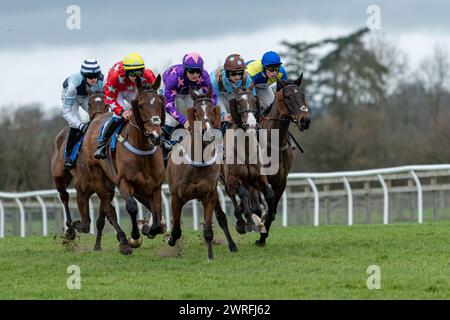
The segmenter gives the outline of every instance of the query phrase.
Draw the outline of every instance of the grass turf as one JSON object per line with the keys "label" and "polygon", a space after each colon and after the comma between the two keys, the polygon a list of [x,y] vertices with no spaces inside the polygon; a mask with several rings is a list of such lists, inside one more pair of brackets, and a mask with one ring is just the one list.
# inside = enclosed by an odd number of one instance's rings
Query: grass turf
{"label": "grass turf", "polygon": [[[206,247],[202,240],[202,232],[185,230],[178,249],[169,248],[160,235],[152,240],[145,238],[142,247],[135,250],[131,256],[121,256],[118,251],[118,244],[113,234],[103,236],[103,252],[93,252],[94,236],[84,234],[77,238],[74,245],[63,246],[61,238],[35,236],[26,238],[8,237],[0,240],[0,299],[450,299],[450,222],[440,223],[410,224],[301,227],[274,227],[271,231],[267,246],[263,248],[256,247],[253,242],[258,238],[258,234],[237,235],[232,229],[232,234],[239,248],[237,253],[229,253],[224,234],[215,227],[216,244],[214,248],[215,260],[208,262]],[[371,265],[379,265],[381,272],[381,290],[371,290],[367,289],[367,268]],[[69,290],[65,282],[69,276],[66,268],[71,265],[78,265],[81,271],[81,290]]]}

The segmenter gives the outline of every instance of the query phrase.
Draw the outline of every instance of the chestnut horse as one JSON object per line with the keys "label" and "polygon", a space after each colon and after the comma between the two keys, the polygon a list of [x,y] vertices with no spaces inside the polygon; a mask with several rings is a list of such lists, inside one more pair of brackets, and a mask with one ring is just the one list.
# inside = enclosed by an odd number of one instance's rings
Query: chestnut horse
{"label": "chestnut horse", "polygon": [[[268,237],[271,224],[275,217],[278,204],[286,187],[287,177],[293,165],[293,151],[288,142],[289,126],[292,121],[301,131],[307,130],[311,123],[308,107],[304,93],[300,89],[303,77],[302,73],[297,80],[289,80],[277,82],[277,91],[274,101],[268,114],[262,117],[262,128],[268,130],[268,150],[271,150],[271,144],[274,143],[279,147],[279,167],[277,172],[273,175],[268,175],[268,180],[272,187],[274,194],[273,206],[274,210],[271,215],[270,210],[263,218],[267,233],[261,233],[260,239],[255,242],[259,246],[264,246]],[[271,130],[279,129],[279,141],[271,141]]]}
{"label": "chestnut horse", "polygon": [[[215,211],[217,219],[227,238],[230,252],[237,251],[237,247],[229,232],[226,216],[222,209],[218,198],[217,185],[220,173],[220,164],[216,160],[221,153],[214,145],[214,137],[209,141],[203,141],[203,132],[206,136],[213,131],[221,135],[219,130],[221,126],[221,114],[219,106],[214,106],[212,100],[212,93],[211,88],[207,95],[190,92],[194,101],[193,106],[186,109],[187,116],[190,126],[189,131],[190,143],[186,144],[184,138],[185,149],[180,143],[175,146],[170,155],[167,166],[167,172],[169,188],[171,195],[173,226],[168,243],[172,247],[181,236],[181,215],[183,206],[190,200],[197,199],[202,202],[204,209],[204,227],[203,234],[208,248],[208,260],[213,259],[212,243],[213,237],[212,221],[213,211]],[[213,154],[211,159],[207,159],[206,162],[194,161],[195,150],[199,147],[203,155],[205,150],[212,149]],[[174,156],[177,152],[179,156],[181,151],[184,161],[175,163]],[[193,143],[200,136],[200,146]],[[197,124],[201,124],[201,128],[197,128]]]}
{"label": "chestnut horse", "polygon": [[[65,211],[67,229],[65,235],[67,240],[74,240],[76,235],[75,228],[82,232],[87,232],[90,230],[80,230],[81,225],[80,221],[72,222],[72,219],[69,207],[69,195],[67,191],[67,187],[75,176],[76,181],[79,180],[80,171],[82,171],[84,167],[83,160],[78,157],[76,167],[69,171],[64,169],[64,155],[68,131],[69,128],[65,128],[56,135],[51,162],[51,172],[54,183],[64,207]],[[91,121],[99,115],[107,112],[108,110],[103,101],[103,94],[93,93],[87,87],[88,97],[88,113]],[[104,207],[101,203],[100,208],[100,217],[105,215]],[[89,215],[87,215],[83,220],[89,220]],[[112,188],[112,192],[114,192],[114,188]]]}
{"label": "chestnut horse", "polygon": [[[222,167],[223,171],[223,178],[226,191],[233,204],[236,220],[236,230],[242,234],[248,231],[256,231],[265,232],[261,219],[261,210],[259,205],[253,205],[249,196],[249,186],[257,190],[262,192],[269,206],[269,213],[273,213],[274,209],[272,205],[273,201],[273,192],[265,175],[261,175],[261,166],[258,155],[258,145],[256,129],[258,125],[257,119],[260,119],[260,105],[258,99],[252,93],[252,88],[245,90],[235,90],[236,96],[230,100],[230,111],[233,121],[231,128],[234,135],[229,137],[242,136],[244,145],[235,141],[227,141],[229,130],[225,136],[225,146],[227,156],[233,155],[233,163],[225,162]],[[235,195],[239,196],[241,203],[247,222],[242,219],[241,209],[237,204]],[[232,147],[232,151],[227,149]]]}
{"label": "chestnut horse", "polygon": [[[132,114],[128,122],[126,122],[117,137],[117,144],[115,152],[108,151],[106,160],[97,160],[93,156],[97,146],[97,139],[102,126],[111,116],[111,112],[94,118],[86,135],[82,154],[91,175],[95,175],[98,182],[106,181],[110,184],[118,187],[121,195],[126,202],[126,209],[130,216],[132,223],[131,237],[128,241],[123,233],[117,233],[121,253],[128,253],[128,244],[133,248],[140,247],[142,240],[138,227],[137,219],[138,207],[135,198],[144,205],[152,214],[153,222],[151,227],[147,225],[142,226],[142,232],[151,238],[160,233],[164,233],[167,228],[162,217],[162,198],[161,191],[165,173],[162,154],[160,144],[161,126],[164,122],[165,114],[165,105],[163,97],[156,92],[162,82],[159,74],[154,83],[149,87],[144,87],[139,77],[135,80],[139,92],[132,102]],[[80,212],[87,212],[90,190],[85,190],[76,193]]]}

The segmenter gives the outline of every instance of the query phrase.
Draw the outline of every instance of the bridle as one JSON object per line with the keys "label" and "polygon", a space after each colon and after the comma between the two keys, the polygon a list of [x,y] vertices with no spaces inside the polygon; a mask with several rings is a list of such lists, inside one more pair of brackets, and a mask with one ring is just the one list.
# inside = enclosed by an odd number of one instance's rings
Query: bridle
{"label": "bridle", "polygon": [[[139,111],[138,110],[139,114],[135,116],[139,116],[143,125],[148,122],[150,122],[154,125],[159,126],[161,126],[162,122],[160,117],[156,115],[152,116],[149,118],[142,118],[142,117]],[[159,95],[155,89],[149,88],[151,89],[146,89],[139,92],[135,99],[138,100],[138,99],[142,94],[147,93],[155,93],[159,100]],[[146,129],[141,128],[130,119],[129,124],[134,127],[143,133],[146,137],[147,137],[151,136],[144,130]]]}
{"label": "bridle", "polygon": [[[213,102],[212,98],[208,97],[201,97],[194,100],[194,106],[197,102],[201,102],[200,103],[204,101],[205,102],[213,104]],[[211,126],[211,123],[209,119],[206,115],[206,109],[204,109],[205,115],[204,119],[202,119],[202,122],[207,123]],[[200,104],[201,107],[204,104]]]}
{"label": "bridle", "polygon": [[[284,96],[284,91],[286,88],[290,88],[294,87],[298,89],[297,85],[293,84],[289,84],[282,88],[281,92],[277,92],[276,95],[275,99],[277,100],[278,104],[278,109],[281,113],[281,117],[279,118],[274,118],[266,116],[262,116],[262,120],[270,120],[279,121],[285,123],[296,122],[294,115],[290,113],[289,109],[286,104],[286,102]],[[304,100],[304,105],[303,105],[298,109],[302,112],[308,112],[308,108],[306,102],[303,98],[303,95],[302,97],[303,102]]]}

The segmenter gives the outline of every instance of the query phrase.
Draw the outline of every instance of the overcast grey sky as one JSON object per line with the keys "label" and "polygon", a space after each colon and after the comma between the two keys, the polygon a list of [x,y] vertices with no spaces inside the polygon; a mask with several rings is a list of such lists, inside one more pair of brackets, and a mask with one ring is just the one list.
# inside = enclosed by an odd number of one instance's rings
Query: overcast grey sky
{"label": "overcast grey sky", "polygon": [[[366,25],[368,15],[366,11],[369,5],[378,5],[381,10],[381,32],[393,38],[410,56],[414,63],[432,50],[433,43],[438,42],[450,46],[450,24],[448,20],[450,2],[441,0],[415,1],[398,0],[394,1],[354,0],[332,1],[317,0],[313,1],[286,0],[270,1],[259,0],[195,1],[114,1],[45,0],[35,1],[0,1],[0,65],[2,72],[12,76],[0,77],[0,105],[28,103],[35,101],[50,106],[58,106],[61,84],[65,77],[77,71],[82,58],[93,56],[99,60],[105,72],[127,52],[136,50],[141,53],[149,66],[159,72],[170,63],[177,63],[186,51],[198,51],[203,55],[209,68],[216,67],[227,54],[234,52],[242,53],[247,60],[258,58],[265,50],[280,49],[279,42],[284,39],[292,41],[317,40],[327,37],[341,35]],[[70,30],[66,27],[67,7],[74,4],[81,8],[81,30]],[[18,86],[15,80],[23,82],[25,78],[30,87],[24,95],[23,86]]]}

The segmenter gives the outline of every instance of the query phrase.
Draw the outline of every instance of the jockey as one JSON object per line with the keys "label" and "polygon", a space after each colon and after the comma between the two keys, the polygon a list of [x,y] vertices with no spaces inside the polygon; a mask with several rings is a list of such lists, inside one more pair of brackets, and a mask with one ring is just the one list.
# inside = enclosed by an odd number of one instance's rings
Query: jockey
{"label": "jockey", "polygon": [[[239,88],[248,89],[252,83],[252,78],[245,70],[245,63],[242,57],[238,54],[230,54],[225,60],[224,65],[211,73],[211,81],[214,92],[217,97],[217,102],[221,108],[222,120],[227,121],[231,121],[229,102],[232,99],[236,96],[234,90]],[[252,93],[256,94],[255,89]]]}
{"label": "jockey", "polygon": [[88,94],[85,88],[89,88],[92,92],[103,91],[103,80],[104,78],[97,60],[93,59],[85,59],[81,65],[80,72],[72,75],[65,79],[63,83],[62,100],[62,115],[69,125],[70,129],[67,138],[64,168],[67,170],[74,168],[75,164],[70,158],[71,154],[80,134],[84,134],[88,127],[88,123],[83,123],[78,112],[80,106],[88,113]]}
{"label": "jockey", "polygon": [[139,76],[143,84],[152,84],[155,80],[154,73],[149,69],[145,69],[144,61],[139,54],[132,52],[124,57],[122,61],[117,62],[109,71],[107,79],[104,88],[104,94],[105,104],[109,106],[113,113],[112,117],[106,122],[96,151],[94,155],[96,159],[106,159],[106,150],[107,144],[114,131],[126,120],[131,116],[133,110],[126,110],[126,101],[130,106],[138,91],[136,84],[136,78]]}
{"label": "jockey", "polygon": [[280,56],[275,51],[268,51],[263,56],[261,60],[255,60],[247,62],[246,70],[251,76],[256,88],[256,94],[261,104],[262,111],[271,105],[275,97],[273,90],[270,86],[280,80],[287,80],[287,74],[285,70],[281,65],[282,64]]}
{"label": "jockey", "polygon": [[[182,125],[187,129],[189,128],[189,123],[186,118],[186,108],[193,105],[193,100],[191,99],[190,90],[202,90],[205,94],[211,87],[211,82],[208,72],[203,69],[204,63],[203,59],[198,53],[192,52],[184,56],[182,63],[170,67],[163,73],[164,90],[164,94],[166,106],[166,120],[163,129],[165,141],[170,141],[170,137],[173,130],[178,123]],[[216,95],[214,93],[212,98],[214,105],[217,103]],[[164,142],[164,148],[166,152],[171,148]]]}

